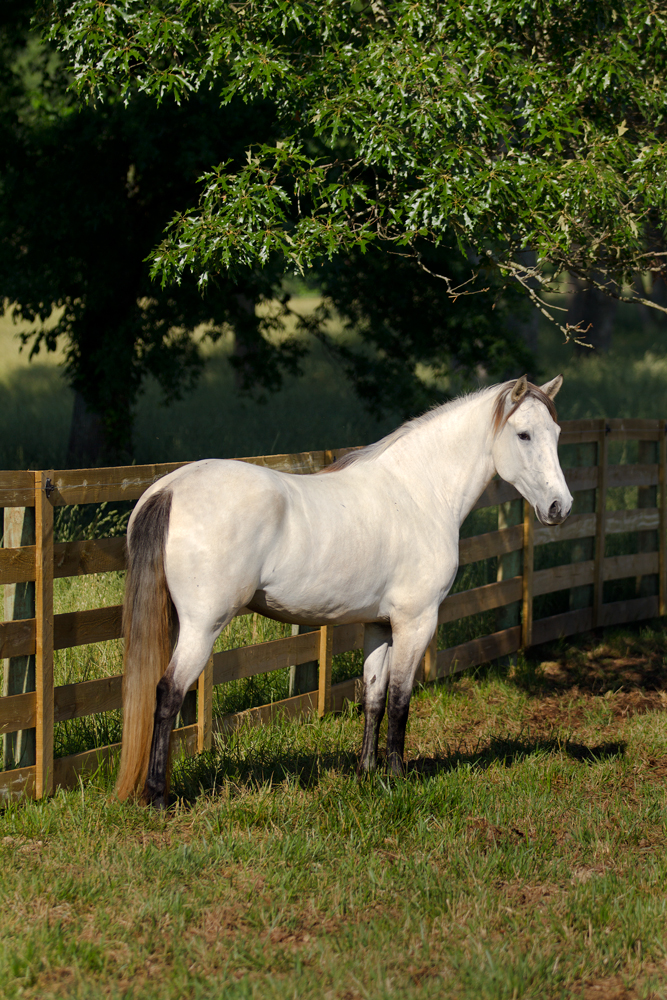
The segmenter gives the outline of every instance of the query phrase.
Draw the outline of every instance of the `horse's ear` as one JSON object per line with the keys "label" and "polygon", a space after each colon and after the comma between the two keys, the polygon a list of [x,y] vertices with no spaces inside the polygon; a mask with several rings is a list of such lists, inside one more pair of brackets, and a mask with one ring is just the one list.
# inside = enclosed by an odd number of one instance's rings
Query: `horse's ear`
{"label": "horse's ear", "polygon": [[511,400],[514,404],[523,398],[528,388],[527,376],[525,375],[517,379],[511,393]]}
{"label": "horse's ear", "polygon": [[563,380],[562,374],[559,374],[552,380],[541,386],[541,390],[550,398],[553,400],[562,386]]}

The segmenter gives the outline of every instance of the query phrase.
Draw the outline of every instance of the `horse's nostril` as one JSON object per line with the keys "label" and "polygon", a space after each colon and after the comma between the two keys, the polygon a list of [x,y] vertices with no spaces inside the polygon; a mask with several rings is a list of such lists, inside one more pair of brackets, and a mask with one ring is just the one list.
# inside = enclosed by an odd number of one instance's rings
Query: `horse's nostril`
{"label": "horse's nostril", "polygon": [[560,501],[554,501],[551,505],[549,509],[549,518],[552,519],[559,517],[561,510]]}

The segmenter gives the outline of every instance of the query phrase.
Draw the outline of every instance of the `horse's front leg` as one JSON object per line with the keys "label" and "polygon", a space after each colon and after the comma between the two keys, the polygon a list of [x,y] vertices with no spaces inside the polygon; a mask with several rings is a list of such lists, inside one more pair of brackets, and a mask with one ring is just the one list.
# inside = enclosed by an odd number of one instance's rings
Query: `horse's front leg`
{"label": "horse's front leg", "polygon": [[387,748],[387,764],[389,772],[398,776],[405,774],[404,759],[405,736],[414,679],[420,662],[437,626],[437,610],[433,613],[423,616],[419,621],[393,624],[393,644],[389,682]]}
{"label": "horse's front leg", "polygon": [[377,762],[379,730],[384,715],[390,663],[392,633],[389,624],[367,624],[364,631],[364,687],[363,696],[364,718],[364,737],[358,771],[360,776],[376,769]]}

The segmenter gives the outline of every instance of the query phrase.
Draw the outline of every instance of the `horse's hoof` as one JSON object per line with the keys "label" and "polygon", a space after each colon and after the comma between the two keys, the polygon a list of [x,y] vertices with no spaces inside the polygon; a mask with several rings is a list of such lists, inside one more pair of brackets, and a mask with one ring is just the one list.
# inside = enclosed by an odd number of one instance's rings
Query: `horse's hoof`
{"label": "horse's hoof", "polygon": [[358,766],[356,771],[357,777],[360,780],[371,776],[376,770],[376,761],[361,761]]}
{"label": "horse's hoof", "polygon": [[393,754],[389,756],[387,763],[387,771],[390,777],[402,778],[406,776],[406,770],[403,759]]}

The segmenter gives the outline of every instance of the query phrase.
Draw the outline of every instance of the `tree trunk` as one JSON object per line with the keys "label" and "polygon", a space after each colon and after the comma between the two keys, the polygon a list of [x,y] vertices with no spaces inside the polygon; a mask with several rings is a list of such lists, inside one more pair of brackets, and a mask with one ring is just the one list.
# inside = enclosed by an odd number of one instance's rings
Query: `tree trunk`
{"label": "tree trunk", "polygon": [[75,390],[72,417],[67,451],[66,464],[68,468],[83,468],[95,466],[100,463],[104,454],[108,452],[108,444],[106,436],[104,422],[101,416],[90,409],[79,391]]}
{"label": "tree trunk", "polygon": [[[611,348],[614,323],[618,302],[596,288],[588,287],[582,282],[577,282],[575,286],[576,290],[570,296],[567,318],[568,323],[574,326],[578,325],[581,332],[579,336],[592,346],[596,352],[606,352]],[[590,353],[590,347],[576,347],[583,354]]]}

